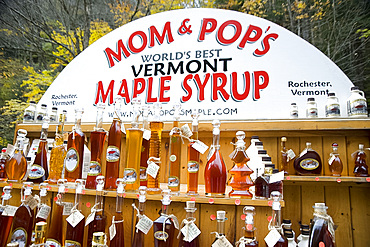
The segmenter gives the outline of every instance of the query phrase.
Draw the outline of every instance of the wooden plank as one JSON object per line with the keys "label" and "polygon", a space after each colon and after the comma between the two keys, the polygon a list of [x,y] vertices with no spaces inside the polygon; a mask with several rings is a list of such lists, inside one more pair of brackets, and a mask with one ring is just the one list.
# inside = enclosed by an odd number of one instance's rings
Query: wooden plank
{"label": "wooden plank", "polygon": [[370,236],[368,227],[370,220],[370,202],[369,197],[370,191],[370,187],[363,188],[357,187],[350,187],[351,205],[352,226],[353,242],[353,247],[362,247],[369,246],[370,240]]}
{"label": "wooden plank", "polygon": [[325,202],[324,190],[324,186],[322,185],[316,185],[310,184],[307,186],[302,186],[301,195],[301,216],[302,224],[310,224],[310,219],[314,218],[313,217],[313,210],[312,206],[317,202]]}
{"label": "wooden plank", "polygon": [[348,166],[348,175],[350,176],[354,176],[354,173],[353,173],[355,165],[354,160],[354,159],[352,156],[353,153],[358,150],[359,146],[359,144],[364,144],[366,149],[366,147],[369,147],[369,138],[366,136],[348,136],[347,139],[347,146],[346,144],[347,150],[347,154],[348,160],[347,158]]}
{"label": "wooden plank", "polygon": [[299,222],[300,222],[302,218],[302,214],[301,209],[302,208],[301,201],[302,194],[301,193],[301,186],[293,185],[288,185],[284,184],[283,192],[284,198],[284,199],[287,203],[286,202],[285,207],[282,208],[282,218],[285,219],[290,219],[292,223],[292,228],[295,232],[297,237],[299,235],[300,231],[300,227]]}
{"label": "wooden plank", "polygon": [[278,141],[276,137],[260,137],[260,141],[264,142],[263,143],[263,146],[267,153],[271,158],[272,163],[275,164],[275,168],[278,168],[279,166],[279,158],[277,158],[281,155],[278,156],[279,145],[277,145]]}

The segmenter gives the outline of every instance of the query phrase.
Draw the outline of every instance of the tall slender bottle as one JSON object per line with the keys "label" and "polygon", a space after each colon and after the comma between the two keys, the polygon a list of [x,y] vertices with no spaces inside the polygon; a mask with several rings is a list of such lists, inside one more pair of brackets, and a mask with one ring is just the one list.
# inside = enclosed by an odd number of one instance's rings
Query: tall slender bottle
{"label": "tall slender bottle", "polygon": [[90,136],[91,148],[91,159],[86,181],[86,188],[91,189],[96,189],[96,177],[102,174],[102,156],[104,144],[106,136],[106,132],[103,128],[103,117],[105,106],[100,104],[97,107],[97,112],[96,125],[93,132],[92,131]]}
{"label": "tall slender bottle", "polygon": [[204,179],[205,177],[205,188],[206,196],[211,197],[224,197],[225,195],[227,174],[226,167],[224,161],[220,152],[220,146],[219,142],[220,138],[220,120],[214,120],[212,124],[213,124],[213,143],[209,152],[208,157],[209,157],[205,168]]}
{"label": "tall slender bottle", "polygon": [[19,129],[17,132],[17,138],[16,140],[14,153],[11,154],[9,159],[5,167],[5,171],[9,182],[17,182],[22,180],[25,175],[27,171],[27,162],[23,152],[24,145],[24,141],[27,134],[27,131],[23,129]]}
{"label": "tall slender bottle", "polygon": [[249,159],[245,151],[245,141],[244,143],[245,133],[242,131],[238,131],[236,134],[237,139],[235,151],[232,153],[232,157],[231,159],[235,164],[233,168],[228,172],[232,175],[229,181],[229,185],[232,187],[232,191],[230,191],[229,195],[230,197],[247,198],[251,198],[254,196],[249,192],[249,188],[254,185],[249,175],[254,172],[246,165]]}
{"label": "tall slender bottle", "polygon": [[115,232],[115,236],[110,236],[110,247],[124,247],[124,221],[122,213],[123,213],[123,204],[124,196],[125,188],[124,190],[125,184],[125,183],[124,179],[118,178],[116,182],[117,186],[116,207],[116,211],[113,217],[112,218],[112,226],[114,223]]}
{"label": "tall slender bottle", "polygon": [[335,247],[335,238],[334,223],[331,217],[327,213],[327,208],[325,203],[315,203],[314,207],[314,217],[311,224],[311,228],[309,238],[309,247],[319,246],[322,241],[325,247]]}
{"label": "tall slender bottle", "polygon": [[339,156],[338,149],[338,145],[337,143],[333,143],[332,146],[332,150],[333,150],[331,154],[328,162],[329,166],[329,169],[333,177],[334,176],[341,176],[341,174],[343,170],[343,164]]}
{"label": "tall slender bottle", "polygon": [[48,169],[47,154],[47,148],[48,150],[47,143],[47,137],[49,125],[49,120],[48,116],[43,117],[43,121],[41,133],[40,140],[37,152],[35,157],[34,162],[31,166],[27,181],[30,181],[36,183],[41,183],[48,179],[49,173]]}
{"label": "tall slender bottle", "polygon": [[65,177],[69,182],[73,182],[77,179],[80,179],[82,176],[83,161],[84,151],[84,145],[85,135],[81,129],[81,120],[83,112],[83,109],[75,109],[76,116],[75,117],[75,125],[72,130],[68,137],[67,152],[64,162],[65,168]]}
{"label": "tall slender bottle", "polygon": [[[136,224],[134,225],[137,225],[140,219],[143,217],[145,209],[146,195],[146,188],[145,186],[141,186],[140,188],[139,186],[139,196],[138,201],[139,203],[137,209],[134,203],[132,205],[136,210],[137,211]],[[141,231],[137,229],[135,229],[133,238],[132,247],[144,247],[145,234]]]}
{"label": "tall slender bottle", "polygon": [[180,185],[181,163],[181,146],[182,142],[181,135],[181,130],[179,127],[179,121],[180,117],[179,112],[181,108],[181,104],[176,102],[173,106],[174,114],[173,128],[170,132],[170,145],[169,154],[170,152],[169,161],[169,168],[168,187],[174,195],[180,195]]}
{"label": "tall slender bottle", "polygon": [[[222,210],[218,210],[220,211],[217,211],[217,232],[211,232],[216,234],[216,237],[213,243],[218,242],[216,241],[221,241],[222,238],[225,238],[226,241],[229,242],[226,237],[225,234],[225,221],[227,220],[226,216],[226,212]],[[218,246],[217,244],[216,246]]]}
{"label": "tall slender bottle", "polygon": [[[162,158],[161,157],[161,136],[163,128],[163,123],[160,119],[160,114],[161,104],[159,103],[154,103],[153,110],[154,108],[154,116],[153,121],[150,122],[151,136],[150,141],[149,154],[150,158],[149,159],[152,157],[158,159]],[[150,194],[160,194],[161,192],[159,181],[160,175],[160,169],[161,171],[160,163],[158,163],[159,167],[158,171],[155,177],[148,175],[147,189],[147,193]]]}
{"label": "tall slender bottle", "polygon": [[32,235],[33,224],[35,216],[34,214],[34,210],[30,208],[30,206],[25,203],[27,198],[32,195],[32,191],[33,183],[31,182],[24,182],[21,192],[23,192],[23,196],[21,199],[22,203],[17,210],[14,216],[13,221],[11,237],[11,242],[18,242],[20,246],[29,246],[31,241]]}
{"label": "tall slender bottle", "polygon": [[[281,153],[279,171],[284,171],[284,175],[288,175],[292,165],[292,159],[288,152],[287,148],[286,147],[287,138],[286,137],[282,137],[281,140]],[[293,151],[289,150],[290,153],[293,153],[291,152]]]}
{"label": "tall slender bottle", "polygon": [[46,243],[50,246],[59,247],[61,247],[63,242],[63,229],[64,231],[63,224],[60,223],[63,222],[63,213],[64,201],[63,203],[64,197],[65,189],[65,183],[68,181],[65,179],[59,179],[57,183],[58,185],[58,192],[54,206],[51,213],[51,217],[50,226],[47,235]]}
{"label": "tall slender bottle", "polygon": [[49,177],[48,179],[49,183],[55,184],[62,176],[63,169],[64,165],[64,161],[67,151],[64,145],[63,144],[64,141],[63,134],[64,127],[65,117],[64,113],[60,114],[59,113],[59,118],[58,125],[56,129],[55,138],[51,152],[50,157],[50,164]]}
{"label": "tall slender bottle", "polygon": [[68,221],[67,224],[65,243],[64,246],[69,247],[79,247],[83,246],[84,232],[85,222],[85,218],[80,211],[81,211],[81,199],[85,186],[85,180],[81,179],[76,179],[75,183],[76,183],[75,205],[74,206],[71,211],[71,214],[67,219],[70,217],[74,218],[78,218],[81,220],[75,226],[71,225]]}
{"label": "tall slender bottle", "polygon": [[103,232],[105,231],[106,219],[106,215],[104,215],[104,206],[103,202],[104,198],[103,196],[104,180],[104,176],[97,176],[96,179],[97,186],[96,187],[96,195],[95,204],[93,208],[91,209],[91,213],[96,213],[92,222],[88,224],[88,246],[91,246],[92,239],[94,231],[95,232]]}
{"label": "tall slender bottle", "polygon": [[140,186],[147,186],[147,177],[146,170],[148,165],[147,161],[149,158],[149,151],[151,132],[149,127],[148,114],[149,110],[149,106],[148,105],[144,105],[142,106],[143,126],[143,138],[141,151],[140,166]]}
{"label": "tall slender bottle", "polygon": [[270,193],[273,200],[272,209],[272,218],[268,226],[270,231],[276,229],[281,236],[274,246],[275,247],[288,247],[288,241],[284,235],[282,234],[281,219],[281,206],[280,202],[281,198],[281,193],[277,191],[274,191]]}
{"label": "tall slender bottle", "polygon": [[[189,232],[191,227],[193,233],[196,232],[200,233],[199,228],[197,232],[195,222],[196,220],[195,215],[195,211],[197,210],[195,206],[195,201],[187,201],[185,211],[186,209],[186,220],[185,218],[181,225],[184,225],[185,229],[186,229],[185,232]],[[197,236],[193,239],[189,239],[191,235],[184,236],[186,235],[182,234],[181,235],[178,247],[198,247],[200,246],[199,241],[199,235]],[[195,226],[196,228],[194,231]]]}
{"label": "tall slender bottle", "polygon": [[7,179],[5,168],[7,161],[8,163],[9,157],[9,156],[7,152],[6,153],[6,148],[4,148],[1,150],[0,159],[0,182],[5,182]]}
{"label": "tall slender bottle", "polygon": [[[10,232],[14,215],[9,215],[6,213],[4,213],[8,205],[8,202],[12,196],[11,195],[11,191],[12,187],[10,186],[4,186],[3,188],[2,203],[0,207],[0,225],[2,228],[0,231],[0,247],[5,247],[7,242],[8,236]],[[12,207],[13,209],[16,207]]]}
{"label": "tall slender bottle", "polygon": [[356,153],[355,158],[355,164],[354,173],[356,177],[368,177],[369,175],[368,170],[368,166],[366,163],[366,154],[364,151],[364,146],[363,144],[359,144],[359,149]]}
{"label": "tall slender bottle", "polygon": [[192,125],[193,141],[189,142],[187,152],[187,162],[188,160],[187,167],[187,195],[191,196],[198,195],[198,181],[200,165],[200,152],[193,148],[194,143],[198,140],[198,119],[200,114],[198,113],[197,109],[192,109],[191,118],[192,116]]}
{"label": "tall slender bottle", "polygon": [[243,227],[244,233],[244,234],[239,240],[236,245],[237,246],[254,247],[258,247],[258,242],[256,238],[256,228],[254,222],[255,208],[251,206],[246,206],[243,208],[243,212],[245,216],[245,226]]}
{"label": "tall slender bottle", "polygon": [[39,184],[39,188],[40,192],[39,194],[40,202],[37,208],[35,218],[35,224],[39,222],[48,222],[49,215],[51,210],[51,208],[48,204],[47,196],[47,192],[50,188],[49,184],[46,182],[44,182]]}
{"label": "tall slender bottle", "polygon": [[140,163],[141,153],[143,138],[143,131],[139,127],[140,106],[141,102],[140,100],[136,98],[132,100],[133,108],[133,119],[131,123],[131,128],[127,129],[126,134],[126,166],[124,170],[124,177],[126,184],[126,191],[133,192],[137,191],[140,186]]}
{"label": "tall slender bottle", "polygon": [[121,121],[119,117],[119,113],[121,105],[121,99],[117,99],[114,106],[115,110],[115,116],[111,125],[108,135],[108,145],[106,153],[106,172],[105,189],[109,190],[113,190],[117,188],[116,185],[116,181],[119,176],[120,157],[121,151],[121,139],[122,135],[121,126]]}

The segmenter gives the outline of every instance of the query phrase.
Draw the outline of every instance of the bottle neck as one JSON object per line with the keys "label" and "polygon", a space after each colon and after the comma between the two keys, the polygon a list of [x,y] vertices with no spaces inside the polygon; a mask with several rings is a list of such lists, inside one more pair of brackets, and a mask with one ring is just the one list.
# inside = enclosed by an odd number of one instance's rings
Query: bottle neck
{"label": "bottle neck", "polygon": [[217,220],[217,232],[221,235],[225,235],[225,220]]}
{"label": "bottle neck", "polygon": [[64,127],[65,116],[64,114],[60,114],[59,119],[58,125],[56,129],[56,136],[61,136],[63,135]]}
{"label": "bottle neck", "polygon": [[75,130],[81,130],[81,116],[77,116],[75,120]]}
{"label": "bottle neck", "polygon": [[123,196],[119,194],[117,194],[116,201],[116,212],[118,213],[122,213],[123,201]]}
{"label": "bottle neck", "polygon": [[244,235],[244,237],[251,239],[255,238],[256,237],[254,228],[253,230],[249,231],[250,230],[245,230]]}
{"label": "bottle neck", "polygon": [[139,202],[138,207],[140,214],[143,214],[145,210],[145,202]]}
{"label": "bottle neck", "polygon": [[281,228],[281,210],[273,209],[272,212],[272,217],[271,226],[276,228],[279,229]]}
{"label": "bottle neck", "polygon": [[168,211],[169,205],[166,205],[162,204],[162,214],[168,215]]}
{"label": "bottle neck", "polygon": [[193,210],[187,210],[186,213],[187,211],[186,216],[187,220],[195,220],[195,211]]}
{"label": "bottle neck", "polygon": [[8,199],[5,199],[3,196],[2,201],[2,206],[4,207],[8,205]]}
{"label": "bottle neck", "polygon": [[40,138],[40,140],[47,140],[48,130],[48,128],[42,128]]}
{"label": "bottle neck", "polygon": [[75,201],[76,209],[80,211],[81,211],[81,204],[82,194],[78,193],[76,193],[75,196]]}
{"label": "bottle neck", "polygon": [[23,151],[24,146],[24,142],[23,138],[17,138],[16,142],[15,147],[16,150]]}
{"label": "bottle neck", "polygon": [[[213,136],[213,144],[212,144],[215,149],[217,150],[221,149],[220,148],[219,142],[220,138],[219,130],[215,130],[217,131],[214,131]],[[216,132],[218,133],[215,133]]]}
{"label": "bottle neck", "polygon": [[97,206],[96,205],[96,210],[98,210],[98,212],[102,212],[103,210],[103,191],[97,190],[96,192],[96,196],[95,203]]}
{"label": "bottle neck", "polygon": [[282,151],[286,152],[286,143],[285,142],[281,142],[281,145]]}

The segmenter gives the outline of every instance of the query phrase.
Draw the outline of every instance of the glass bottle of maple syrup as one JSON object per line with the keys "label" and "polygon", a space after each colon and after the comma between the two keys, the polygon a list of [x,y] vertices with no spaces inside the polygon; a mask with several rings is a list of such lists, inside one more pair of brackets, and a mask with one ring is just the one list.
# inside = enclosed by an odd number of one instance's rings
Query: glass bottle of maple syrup
{"label": "glass bottle of maple syrup", "polygon": [[354,173],[356,177],[368,177],[369,175],[368,170],[368,166],[366,163],[366,154],[364,151],[364,146],[363,144],[359,144],[359,149],[356,153],[355,160],[355,164]]}
{"label": "glass bottle of maple syrup", "polygon": [[335,238],[334,223],[331,217],[327,213],[327,208],[325,203],[315,203],[314,207],[314,217],[311,224],[311,228],[309,238],[309,247],[319,246],[320,242],[323,242],[325,247],[335,247]]}
{"label": "glass bottle of maple syrup", "polygon": [[[150,140],[149,153],[149,159],[152,157],[158,159],[162,158],[161,157],[161,136],[163,128],[163,123],[160,119],[160,115],[161,105],[160,103],[154,103],[153,109],[154,111],[154,116],[153,121],[150,122],[151,136]],[[147,180],[148,178],[147,185],[147,193],[150,194],[160,194],[161,190],[159,182],[161,168],[160,166],[160,162],[158,163],[159,167],[157,174],[155,178],[150,175],[148,175]]]}
{"label": "glass bottle of maple syrup", "polygon": [[1,196],[2,200],[2,203],[0,207],[0,225],[2,228],[0,231],[0,247],[5,247],[11,228],[14,215],[12,214],[8,214],[6,208],[11,208],[13,212],[16,208],[16,207],[8,205],[8,202],[12,196],[11,195],[12,186],[4,186],[3,189],[3,195]]}
{"label": "glass bottle of maple syrup", "polygon": [[123,213],[123,205],[125,189],[124,190],[125,184],[125,183],[124,179],[120,178],[118,178],[116,182],[117,187],[116,196],[116,211],[112,218],[112,225],[114,224],[114,226],[110,226],[115,228],[115,234],[114,236],[110,235],[110,247],[124,247],[124,221],[122,213]]}
{"label": "glass bottle of maple syrup", "polygon": [[[32,195],[32,191],[33,183],[31,182],[24,182],[21,191],[21,204],[17,210],[14,216],[13,221],[11,234],[11,238],[10,242],[18,242],[20,246],[29,246],[31,241],[32,235],[33,224],[35,219],[34,210],[26,203],[26,199]],[[22,195],[23,192],[23,197]]]}
{"label": "glass bottle of maple syrup", "polygon": [[240,244],[237,246],[254,247],[258,247],[258,242],[256,238],[256,228],[254,222],[255,208],[251,206],[246,206],[243,208],[243,212],[245,216],[245,225],[243,228],[244,232],[244,236],[241,237],[238,242]]}
{"label": "glass bottle of maple syrup", "polygon": [[147,186],[147,177],[146,170],[148,165],[147,161],[149,158],[149,148],[151,133],[149,126],[148,115],[149,110],[149,106],[148,105],[144,105],[142,106],[143,126],[143,136],[141,152],[140,165],[140,186]]}
{"label": "glass bottle of maple syrup", "polygon": [[63,230],[64,232],[63,224],[60,223],[64,221],[63,220],[64,194],[66,189],[65,184],[68,181],[65,179],[59,179],[57,183],[58,187],[58,191],[54,205],[52,209],[51,215],[51,219],[49,229],[47,235],[46,243],[50,246],[59,247],[61,247],[63,242]]}
{"label": "glass bottle of maple syrup", "polygon": [[238,131],[236,134],[237,140],[236,144],[236,148],[231,155],[231,159],[234,163],[234,167],[228,172],[231,174],[231,177],[228,184],[232,187],[232,192],[231,190],[228,197],[247,198],[251,198],[254,196],[249,192],[249,188],[254,185],[249,175],[254,172],[246,165],[249,159],[245,151],[245,143],[244,141],[245,137],[245,133],[242,131]]}
{"label": "glass bottle of maple syrup", "polygon": [[9,159],[9,156],[7,152],[6,153],[6,148],[3,148],[0,155],[0,182],[5,182],[7,179],[5,168],[6,164]]}
{"label": "glass bottle of maple syrup", "polygon": [[50,162],[49,177],[48,179],[49,183],[55,184],[62,176],[63,169],[64,165],[64,161],[67,151],[64,145],[63,146],[64,141],[63,134],[64,127],[65,117],[64,113],[60,114],[59,115],[58,125],[56,129],[55,138],[51,152],[50,157]]}
{"label": "glass bottle of maple syrup", "polygon": [[341,174],[343,170],[343,164],[339,156],[338,149],[338,145],[337,143],[333,143],[332,146],[332,150],[333,150],[331,154],[328,162],[329,166],[329,169],[332,174],[332,176],[341,176]]}
{"label": "glass bottle of maple syrup", "polygon": [[[82,195],[84,192],[85,184],[85,180],[83,179],[76,179],[75,183],[76,185],[75,202],[74,206],[71,211],[71,214],[67,219],[67,226],[64,246],[69,247],[79,247],[83,246],[84,233],[85,223],[85,218],[83,214],[81,212],[81,203],[82,205],[81,199]],[[72,225],[68,221],[68,220],[71,217],[75,219],[78,219],[78,223],[76,225]]]}
{"label": "glass bottle of maple syrup", "polygon": [[286,137],[282,137],[281,140],[281,147],[280,160],[279,171],[284,171],[284,175],[288,175],[293,172],[291,171],[294,169],[293,166],[293,160],[295,156],[294,152],[290,148],[289,151],[286,147],[287,138]]}
{"label": "glass bottle of maple syrup", "polygon": [[97,104],[97,112],[96,125],[93,132],[92,131],[90,135],[91,149],[91,159],[89,169],[86,180],[86,188],[91,189],[96,189],[96,177],[102,174],[102,155],[106,136],[106,132],[103,128],[103,117],[105,106],[102,104]]}
{"label": "glass bottle of maple syrup", "polygon": [[273,191],[272,193],[271,191],[271,198],[273,199],[272,210],[272,218],[270,222],[268,227],[270,231],[276,229],[281,236],[274,246],[275,247],[288,247],[288,241],[284,235],[282,234],[281,219],[281,206],[280,202],[281,198],[281,193],[277,191]]}
{"label": "glass bottle of maple syrup", "polygon": [[24,141],[27,134],[27,131],[23,129],[19,129],[17,132],[17,137],[16,142],[14,146],[15,149],[14,152],[11,152],[10,157],[5,167],[6,176],[7,176],[9,182],[17,182],[22,180],[25,175],[27,171],[27,162],[23,152],[24,145]]}
{"label": "glass bottle of maple syrup", "polygon": [[104,176],[97,176],[96,179],[96,195],[95,204],[93,208],[91,209],[91,213],[95,213],[94,219],[88,225],[88,233],[87,242],[89,246],[92,240],[93,234],[95,232],[103,232],[105,231],[106,219],[106,215],[104,215],[104,206],[103,202],[104,198],[103,196],[104,182]]}
{"label": "glass bottle of maple syrup", "polygon": [[143,138],[143,130],[139,128],[139,121],[141,100],[134,98],[136,99],[132,99],[133,111],[133,118],[131,124],[131,128],[127,129],[126,134],[126,166],[124,170],[124,177],[126,184],[126,191],[131,192],[136,192],[140,186],[140,163],[141,153]]}
{"label": "glass bottle of maple syrup", "polygon": [[43,117],[43,121],[41,133],[40,140],[37,152],[34,161],[30,168],[30,172],[29,172],[27,181],[30,181],[36,183],[41,183],[48,179],[49,173],[48,169],[47,154],[47,145],[48,145],[47,141],[47,137],[49,125],[49,120],[48,116]]}
{"label": "glass bottle of maple syrup", "polygon": [[205,190],[206,196],[211,197],[224,197],[225,195],[227,174],[226,167],[224,161],[220,152],[220,146],[219,142],[220,138],[220,120],[214,120],[212,124],[213,124],[213,143],[210,150],[208,157],[209,157],[206,165],[204,174],[205,182]]}
{"label": "glass bottle of maple syrup", "polygon": [[42,222],[48,222],[49,215],[51,210],[51,208],[48,204],[47,196],[47,192],[50,188],[49,184],[46,182],[44,182],[39,184],[39,188],[40,192],[39,194],[40,202],[37,207],[35,219],[35,223]]}
{"label": "glass bottle of maple syrup", "polygon": [[192,234],[199,234],[195,237],[190,235],[186,236],[182,233],[179,242],[179,247],[200,247],[199,238],[200,231],[199,230],[195,224],[195,220],[196,220],[195,216],[195,212],[197,209],[195,206],[195,201],[187,201],[185,211],[186,209],[186,219],[182,222],[186,225],[183,227],[187,227],[187,230],[184,232],[192,232]]}
{"label": "glass bottle of maple syrup", "polygon": [[311,148],[311,143],[307,141],[306,145],[306,149],[304,149],[301,153],[299,157],[294,160],[294,167],[298,175],[317,175],[321,174],[322,168],[322,164],[321,159],[319,155],[316,151]]}
{"label": "glass bottle of maple syrup", "polygon": [[198,140],[198,119],[200,115],[195,107],[192,111],[191,115],[192,119],[192,131],[193,135],[192,137],[193,141],[189,142],[187,152],[187,162],[188,160],[187,167],[187,195],[191,196],[198,195],[198,183],[200,164],[200,152],[193,148],[194,143]]}
{"label": "glass bottle of maple syrup", "polygon": [[76,114],[75,119],[75,125],[72,130],[72,131],[68,136],[67,153],[64,161],[65,171],[65,177],[69,182],[73,182],[77,179],[81,179],[82,175],[84,148],[85,135],[81,129],[81,120],[83,112],[83,109],[78,109],[78,108],[74,110]]}
{"label": "glass bottle of maple syrup", "polygon": [[[140,186],[139,189],[138,207],[136,209],[133,203],[133,207],[137,210],[136,225],[135,223],[136,226],[142,217],[143,217],[145,209],[146,195],[146,187],[144,186]],[[134,232],[132,247],[144,247],[145,241],[145,233],[138,229],[137,228]]]}

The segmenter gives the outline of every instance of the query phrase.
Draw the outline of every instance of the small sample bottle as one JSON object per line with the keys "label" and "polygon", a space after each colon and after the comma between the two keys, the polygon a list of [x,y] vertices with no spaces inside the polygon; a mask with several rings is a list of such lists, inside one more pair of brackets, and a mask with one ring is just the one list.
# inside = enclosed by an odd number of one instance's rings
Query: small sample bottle
{"label": "small sample bottle", "polygon": [[270,222],[268,227],[270,231],[274,229],[276,229],[281,236],[274,246],[275,247],[288,247],[288,241],[285,236],[281,234],[282,230],[281,223],[281,203],[280,205],[281,196],[280,192],[274,190],[271,194],[272,200],[273,198],[272,211],[272,218]]}
{"label": "small sample bottle", "polygon": [[293,118],[298,118],[298,107],[296,103],[291,103],[290,116],[290,118],[295,119]]}
{"label": "small sample bottle", "polygon": [[6,148],[3,148],[0,155],[0,182],[3,182],[7,180],[7,178],[5,168],[6,164],[9,159],[9,156],[6,151]]}
{"label": "small sample bottle", "polygon": [[289,175],[289,171],[293,168],[292,165],[292,161],[295,156],[294,152],[290,149],[291,150],[287,150],[286,145],[287,139],[286,137],[282,137],[281,140],[281,145],[280,162],[279,171],[284,171],[284,175]]}
{"label": "small sample bottle", "polygon": [[316,101],[315,103],[315,98],[308,98],[307,100],[306,113],[306,117],[309,118],[317,118],[318,116],[318,111]]}
{"label": "small sample bottle", "polygon": [[[146,195],[146,187],[144,186],[140,186],[139,189],[138,207],[137,209],[133,203],[133,207],[137,210],[136,225],[135,223],[136,226],[142,217],[143,217],[145,209]],[[132,247],[144,247],[145,235],[141,230],[136,229],[134,232]]]}
{"label": "small sample bottle", "polygon": [[50,188],[49,184],[46,182],[44,182],[39,184],[39,188],[40,192],[39,194],[40,202],[37,208],[35,217],[35,223],[42,222],[48,222],[49,215],[51,210],[51,207],[48,205],[47,192]]}
{"label": "small sample bottle", "polygon": [[366,154],[364,151],[364,146],[363,144],[359,144],[359,149],[356,154],[355,159],[355,164],[354,173],[356,177],[368,177],[369,175],[368,170],[368,166],[366,163]]}
{"label": "small sample bottle", "polygon": [[356,87],[351,87],[351,94],[349,98],[347,100],[347,112],[349,117],[357,118],[360,117],[366,117],[368,116],[367,109],[367,101],[364,92],[359,89],[359,87],[355,86]]}
{"label": "small sample bottle", "polygon": [[339,156],[338,149],[338,145],[337,143],[333,143],[332,146],[332,150],[333,150],[331,154],[328,162],[329,166],[329,169],[333,177],[334,176],[341,176],[341,174],[343,170],[343,164]]}
{"label": "small sample bottle", "polygon": [[[226,216],[226,212],[222,210],[218,210],[216,216],[217,214],[217,219],[216,217],[217,223],[217,228],[216,237],[213,243],[214,244],[216,243],[214,242],[221,241],[218,239],[222,238],[226,238],[225,233],[225,221],[227,220]],[[226,240],[228,241],[227,238]],[[219,245],[214,245],[217,246]]]}
{"label": "small sample bottle", "polygon": [[31,100],[29,106],[25,109],[23,119],[23,123],[33,123],[35,122],[36,108],[36,102]]}
{"label": "small sample bottle", "polygon": [[245,225],[243,228],[244,232],[244,236],[241,237],[237,243],[236,246],[254,247],[258,247],[258,242],[256,238],[256,228],[254,222],[255,208],[251,206],[246,206],[243,208],[243,212],[245,216]]}
{"label": "small sample bottle", "polygon": [[[187,227],[188,230],[184,232],[189,232],[189,228],[191,227],[193,232],[195,232],[194,228],[198,226],[195,225],[196,218],[195,217],[195,212],[197,209],[195,206],[195,201],[187,201],[185,211],[186,209],[186,220],[185,218],[181,225],[186,225],[183,227]],[[190,239],[191,237],[190,235],[186,236],[185,235],[180,233],[181,235],[179,242],[179,247],[200,247],[199,240],[199,235],[192,239]]]}
{"label": "small sample bottle", "polygon": [[331,217],[327,213],[327,208],[325,203],[315,203],[314,207],[314,217],[311,224],[311,228],[309,238],[309,246],[311,247],[315,246],[319,246],[320,242],[323,242],[325,247],[335,247],[335,236],[334,223]]}
{"label": "small sample bottle", "polygon": [[0,225],[2,228],[0,231],[0,245],[1,247],[5,246],[11,229],[13,218],[13,216],[3,214],[4,210],[8,205],[8,201],[12,198],[11,193],[12,187],[10,186],[4,186],[3,189],[3,195],[1,196],[2,200],[2,203],[0,207]]}
{"label": "small sample bottle", "polygon": [[311,143],[307,141],[306,145],[306,149],[304,149],[301,153],[299,157],[294,160],[294,167],[298,175],[317,175],[321,174],[322,168],[322,164],[321,159],[318,153],[311,148]]}
{"label": "small sample bottle", "polygon": [[191,118],[192,116],[192,131],[193,135],[192,137],[193,141],[188,143],[187,156],[187,162],[188,160],[187,167],[187,195],[192,196],[198,195],[198,183],[200,164],[200,152],[193,148],[193,146],[198,139],[198,119],[200,115],[197,109],[192,109]]}
{"label": "small sample bottle", "polygon": [[[124,179],[118,178],[116,182],[117,187],[116,196],[116,211],[113,217],[112,218],[112,224],[116,225],[114,226],[116,230],[114,231],[116,232],[114,237],[110,236],[111,240],[110,241],[110,247],[124,247],[124,222],[122,212],[123,214],[123,205],[124,195],[125,189],[124,191],[125,184]],[[139,247],[141,246],[136,246]]]}
{"label": "small sample bottle", "polygon": [[37,222],[35,226],[35,241],[33,245],[34,246],[44,246],[46,238],[47,227],[47,223],[43,221],[41,222]]}
{"label": "small sample bottle", "polygon": [[340,117],[340,106],[338,98],[336,97],[334,92],[329,92],[328,95],[327,102],[325,106],[325,113],[326,117]]}
{"label": "small sample bottle", "polygon": [[140,186],[147,186],[147,176],[146,171],[148,164],[147,162],[149,158],[149,148],[151,132],[149,126],[148,116],[149,112],[149,107],[148,105],[144,105],[142,106],[143,126],[143,138],[141,151],[140,166]]}
{"label": "small sample bottle", "polygon": [[42,123],[45,116],[47,116],[47,105],[45,104],[41,104],[41,108],[37,111],[36,116],[36,122],[38,123]]}
{"label": "small sample bottle", "polygon": [[23,129],[19,129],[17,132],[17,138],[16,140],[14,153],[10,155],[10,160],[9,158],[8,162],[5,167],[5,170],[8,181],[17,182],[22,180],[25,175],[27,171],[27,162],[23,152],[24,145],[23,144],[26,134],[27,136],[27,131]]}
{"label": "small sample bottle", "polygon": [[301,239],[298,243],[298,247],[308,247],[309,245],[309,238],[310,230],[302,229],[301,234]]}
{"label": "small sample bottle", "polygon": [[57,123],[58,123],[58,108],[56,107],[52,107],[51,113],[49,115],[50,123],[54,124]]}

